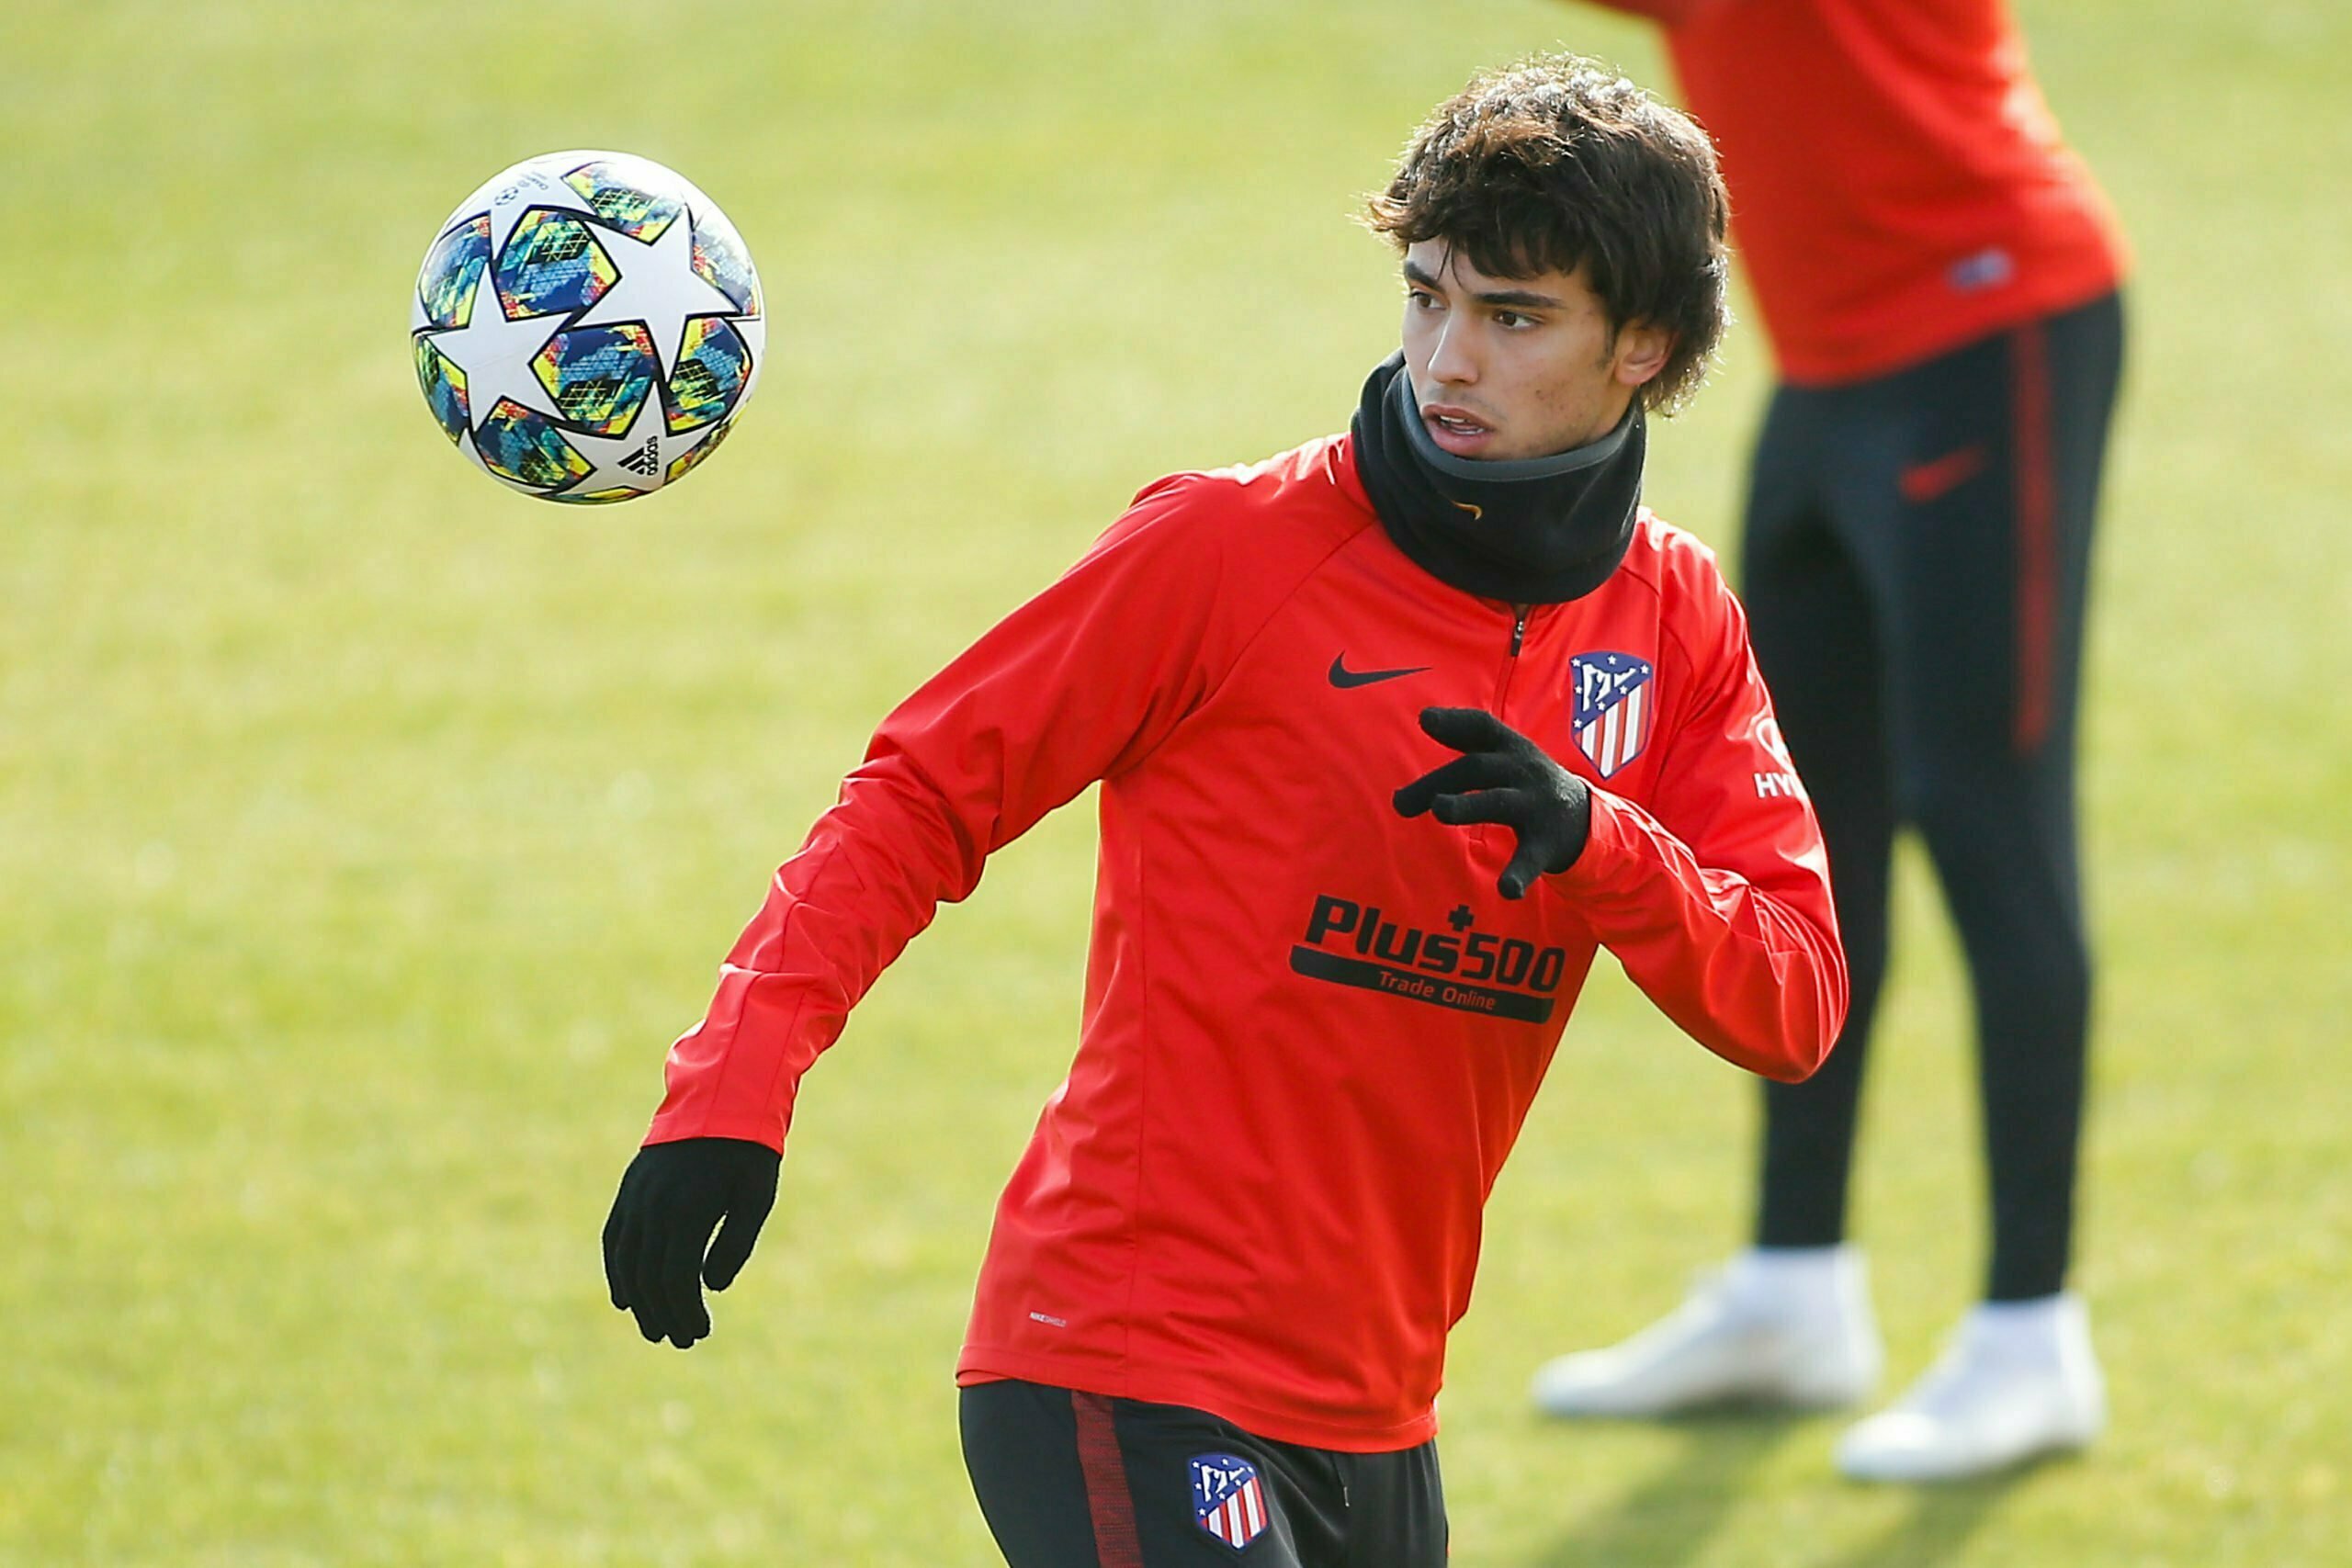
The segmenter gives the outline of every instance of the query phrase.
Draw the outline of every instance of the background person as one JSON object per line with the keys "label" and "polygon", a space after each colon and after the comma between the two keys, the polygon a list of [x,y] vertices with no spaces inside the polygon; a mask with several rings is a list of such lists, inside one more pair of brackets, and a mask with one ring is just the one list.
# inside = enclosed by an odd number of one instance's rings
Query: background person
{"label": "background person", "polygon": [[1552,1361],[1535,1378],[1535,1401],[1555,1415],[1655,1415],[1733,1397],[1835,1406],[1869,1394],[1883,1361],[1860,1255],[1846,1242],[1847,1195],[1862,1077],[1886,955],[1889,858],[1898,825],[1924,838],[1965,950],[1974,1001],[1993,1237],[1984,1293],[1936,1367],[1893,1407],[1846,1433],[1837,1461],[1857,1478],[1921,1480],[1969,1474],[2094,1438],[2106,1414],[2082,1301],[2067,1291],[2091,972],[2078,895],[2075,771],[2077,696],[2092,523],[2120,361],[2122,244],[2103,197],[2058,135],[2003,0],[1601,0],[1659,20],[1690,107],[1719,144],[1741,257],[1781,370],[1752,465],[1744,536],[1744,594],[1789,747],[1824,823],[1855,995],[1844,1034],[1826,1068],[1803,1085],[1767,1085],[1755,1242],[1664,1322],[1621,1346]]}

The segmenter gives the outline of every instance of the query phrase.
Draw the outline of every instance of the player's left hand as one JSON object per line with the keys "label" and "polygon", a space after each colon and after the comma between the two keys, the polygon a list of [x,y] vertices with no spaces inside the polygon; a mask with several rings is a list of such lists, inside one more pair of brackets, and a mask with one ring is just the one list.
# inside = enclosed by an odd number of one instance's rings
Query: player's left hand
{"label": "player's left hand", "polygon": [[1423,709],[1419,718],[1424,733],[1463,754],[1399,789],[1393,797],[1396,810],[1406,818],[1430,812],[1441,822],[1455,825],[1495,823],[1511,828],[1517,836],[1517,849],[1498,879],[1498,888],[1506,898],[1521,898],[1538,874],[1565,872],[1580,855],[1590,831],[1590,791],[1585,781],[1559,764],[1531,739],[1484,709],[1432,707]]}

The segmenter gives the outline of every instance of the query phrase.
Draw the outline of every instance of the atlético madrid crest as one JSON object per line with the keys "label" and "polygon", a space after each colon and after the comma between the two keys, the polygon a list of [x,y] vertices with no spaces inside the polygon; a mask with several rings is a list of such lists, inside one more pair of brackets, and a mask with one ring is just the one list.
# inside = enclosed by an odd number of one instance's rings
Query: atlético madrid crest
{"label": "atl\u00e9tico madrid crest", "polygon": [[1654,668],[1648,661],[1623,652],[1602,651],[1572,656],[1573,730],[1579,748],[1605,780],[1640,755],[1649,735],[1656,694],[1652,689]]}
{"label": "atl\u00e9tico madrid crest", "polygon": [[1271,1523],[1264,1492],[1255,1465],[1229,1454],[1214,1453],[1193,1457],[1189,1462],[1196,1522],[1209,1534],[1238,1551],[1261,1535]]}

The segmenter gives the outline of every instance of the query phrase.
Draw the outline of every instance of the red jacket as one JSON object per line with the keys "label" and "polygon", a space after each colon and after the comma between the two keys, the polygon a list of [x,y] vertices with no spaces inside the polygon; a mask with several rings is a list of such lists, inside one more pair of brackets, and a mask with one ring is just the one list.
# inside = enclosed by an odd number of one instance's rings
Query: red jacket
{"label": "red jacket", "polygon": [[[1160,480],[1064,577],[1001,622],[892,713],[731,953],[707,1018],[675,1043],[650,1142],[717,1134],[782,1145],[797,1081],[876,976],[945,901],[970,894],[990,852],[1099,779],[1102,845],[1080,1043],[1001,1202],[958,1375],[967,1382],[1004,1376],[1205,1409],[1272,1438],[1366,1452],[1412,1446],[1430,1437],[1446,1332],[1468,1303],[1485,1199],[1518,1132],[1597,949],[1605,943],[1668,1016],[1711,1050],[1751,1070],[1793,1080],[1820,1063],[1844,1017],[1847,986],[1816,822],[1783,756],[1738,608],[1704,546],[1645,513],[1622,569],[1586,599],[1523,613],[1447,587],[1408,560],[1376,521],[1340,436],[1251,468]],[[1576,864],[1514,903],[1496,891],[1512,835],[1397,817],[1392,792],[1452,756],[1416,726],[1426,705],[1487,706],[1594,784],[1591,838]]]}

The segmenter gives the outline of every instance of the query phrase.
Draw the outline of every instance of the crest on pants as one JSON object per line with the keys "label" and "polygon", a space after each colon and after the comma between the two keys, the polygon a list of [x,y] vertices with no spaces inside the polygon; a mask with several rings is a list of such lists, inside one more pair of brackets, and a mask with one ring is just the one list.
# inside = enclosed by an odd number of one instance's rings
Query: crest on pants
{"label": "crest on pants", "polygon": [[1570,666],[1573,705],[1573,728],[1577,746],[1605,780],[1638,757],[1648,738],[1655,702],[1654,668],[1648,661],[1623,652],[1600,651],[1572,656]]}
{"label": "crest on pants", "polygon": [[1196,1521],[1202,1529],[1237,1551],[1244,1549],[1266,1530],[1271,1521],[1264,1492],[1255,1465],[1230,1454],[1212,1453],[1191,1458],[1189,1465]]}

